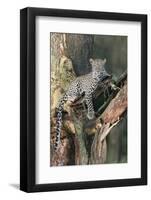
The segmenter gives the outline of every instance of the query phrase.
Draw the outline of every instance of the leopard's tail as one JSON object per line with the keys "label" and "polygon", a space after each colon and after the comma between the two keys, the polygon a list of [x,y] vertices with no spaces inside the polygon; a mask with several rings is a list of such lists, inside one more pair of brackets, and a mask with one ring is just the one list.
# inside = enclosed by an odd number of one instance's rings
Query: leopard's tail
{"label": "leopard's tail", "polygon": [[65,92],[65,94],[61,99],[59,105],[57,109],[57,113],[56,128],[56,137],[54,147],[55,152],[58,148],[60,143],[61,135],[62,120],[62,113],[65,102],[68,100],[68,96]]}

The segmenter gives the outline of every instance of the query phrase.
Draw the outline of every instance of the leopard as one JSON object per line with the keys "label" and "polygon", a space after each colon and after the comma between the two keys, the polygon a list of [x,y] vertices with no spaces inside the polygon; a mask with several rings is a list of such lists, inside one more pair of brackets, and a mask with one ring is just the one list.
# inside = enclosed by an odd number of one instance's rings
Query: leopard
{"label": "leopard", "polygon": [[100,82],[103,82],[103,80],[111,76],[106,70],[105,67],[106,62],[106,58],[102,59],[95,59],[91,58],[90,57],[89,62],[91,66],[91,72],[87,73],[87,74],[76,77],[75,80],[73,80],[68,88],[65,92],[61,99],[60,97],[59,103],[57,108],[56,127],[56,136],[54,146],[54,151],[57,151],[58,148],[60,143],[61,143],[61,138],[62,118],[62,112],[64,108],[64,104],[68,101],[72,102],[77,99],[81,97],[82,95],[84,96],[84,100],[86,104],[87,108],[87,116],[88,120],[92,120],[95,116],[94,108],[93,103],[93,95]]}

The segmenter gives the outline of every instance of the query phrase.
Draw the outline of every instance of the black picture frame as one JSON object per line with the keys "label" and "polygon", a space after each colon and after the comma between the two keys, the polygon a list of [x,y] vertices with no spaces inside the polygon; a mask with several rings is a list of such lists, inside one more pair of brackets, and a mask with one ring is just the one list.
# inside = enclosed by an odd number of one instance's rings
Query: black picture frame
{"label": "black picture frame", "polygon": [[[29,7],[21,10],[20,13],[20,190],[27,192],[37,192],[50,191],[65,190],[98,188],[113,187],[129,186],[138,185],[147,185],[147,15],[139,14],[112,13],[110,12],[100,12],[76,10],[51,9],[45,8],[35,8]],[[35,145],[36,130],[35,127],[35,110],[36,112],[35,104],[36,100],[35,89],[36,85],[35,84],[36,75],[35,74],[36,70],[35,59],[36,55],[35,54],[35,20],[37,16],[45,16],[64,17],[73,18],[96,19],[125,21],[136,22],[141,22],[141,90],[141,178],[124,179],[116,180],[101,180],[97,181],[77,182],[64,183],[36,184],[35,179],[36,173],[35,152],[36,154]]]}

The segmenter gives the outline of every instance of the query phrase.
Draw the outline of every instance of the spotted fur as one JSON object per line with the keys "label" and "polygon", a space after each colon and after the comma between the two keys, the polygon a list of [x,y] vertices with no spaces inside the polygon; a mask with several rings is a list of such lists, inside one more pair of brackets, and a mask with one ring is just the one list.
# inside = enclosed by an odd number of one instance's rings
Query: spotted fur
{"label": "spotted fur", "polygon": [[105,63],[106,63],[106,59],[94,59],[96,60],[90,59],[90,63],[92,67],[92,71],[90,73],[78,77],[73,81],[64,95],[61,99],[57,110],[57,114],[56,131],[56,139],[54,148],[56,151],[60,143],[61,130],[62,124],[62,115],[63,107],[66,101],[71,101],[76,99],[80,97],[84,94],[84,96],[88,111],[87,115],[88,119],[93,119],[94,117],[94,111],[92,99],[92,96],[98,85],[98,84],[106,78],[110,76],[106,71],[104,67]]}

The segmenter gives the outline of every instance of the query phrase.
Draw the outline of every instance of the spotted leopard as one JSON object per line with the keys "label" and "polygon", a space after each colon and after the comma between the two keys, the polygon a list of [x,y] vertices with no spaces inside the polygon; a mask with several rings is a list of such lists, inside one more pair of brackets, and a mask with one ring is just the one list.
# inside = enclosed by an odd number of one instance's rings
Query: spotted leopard
{"label": "spotted leopard", "polygon": [[84,99],[86,103],[87,107],[87,116],[89,120],[93,119],[94,117],[94,111],[92,99],[92,96],[97,87],[99,83],[108,77],[110,77],[110,76],[106,71],[104,67],[106,62],[106,59],[92,59],[92,57],[89,61],[91,65],[92,69],[93,70],[89,73],[88,74],[77,77],[70,85],[68,89],[60,100],[59,105],[57,109],[57,113],[56,130],[56,138],[54,147],[55,151],[58,149],[60,142],[61,131],[62,123],[62,113],[64,105],[66,101],[72,101],[84,95]]}

